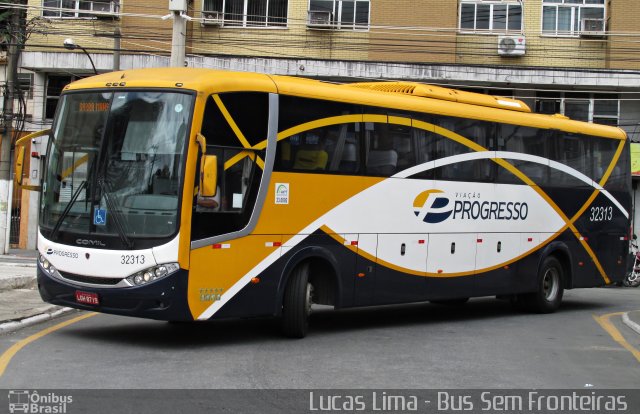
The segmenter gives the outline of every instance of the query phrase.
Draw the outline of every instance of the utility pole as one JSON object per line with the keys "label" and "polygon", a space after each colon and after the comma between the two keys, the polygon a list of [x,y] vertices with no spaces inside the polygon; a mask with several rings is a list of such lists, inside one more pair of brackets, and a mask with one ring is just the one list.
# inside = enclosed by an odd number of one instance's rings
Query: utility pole
{"label": "utility pole", "polygon": [[119,26],[116,26],[115,30],[114,31],[114,43],[113,66],[113,71],[119,71],[120,69],[120,60],[121,38],[121,31]]}
{"label": "utility pole", "polygon": [[191,19],[186,15],[187,9],[187,0],[169,0],[169,9],[173,16],[173,26],[172,37],[171,56],[170,67],[184,67],[186,52],[186,28],[187,20]]}
{"label": "utility pole", "polygon": [[[4,98],[3,117],[5,129],[0,144],[0,253],[5,254],[8,252],[10,243],[9,236],[11,201],[12,195],[9,190],[11,182],[11,149],[13,137],[14,107],[14,96],[17,79],[17,70],[19,58],[21,51],[21,46],[24,39],[23,33],[25,29],[22,25],[21,16],[22,11],[14,7],[10,19],[10,41],[7,52],[7,68],[6,93]],[[24,0],[20,0],[20,4],[24,4]]]}

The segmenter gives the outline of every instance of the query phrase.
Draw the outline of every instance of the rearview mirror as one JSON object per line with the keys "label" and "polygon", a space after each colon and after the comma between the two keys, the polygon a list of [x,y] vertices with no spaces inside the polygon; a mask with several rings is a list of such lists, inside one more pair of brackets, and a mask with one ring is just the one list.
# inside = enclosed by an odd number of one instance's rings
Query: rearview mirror
{"label": "rearview mirror", "polygon": [[200,184],[199,191],[199,195],[203,197],[212,197],[216,196],[217,190],[217,155],[203,155],[201,159]]}

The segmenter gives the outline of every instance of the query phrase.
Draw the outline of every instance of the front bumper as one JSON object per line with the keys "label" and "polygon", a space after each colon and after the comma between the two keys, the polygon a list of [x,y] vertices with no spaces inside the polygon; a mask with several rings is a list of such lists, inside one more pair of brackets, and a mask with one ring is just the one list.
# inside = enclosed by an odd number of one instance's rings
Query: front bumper
{"label": "front bumper", "polygon": [[[187,300],[188,271],[181,269],[162,279],[143,286],[119,288],[109,288],[89,287],[78,285],[54,278],[38,266],[37,271],[37,278],[40,295],[44,301],[52,304],[85,310],[112,314],[170,321],[188,321],[193,320]],[[99,299],[99,305],[90,305],[76,302],[75,295],[76,291],[96,293]]]}

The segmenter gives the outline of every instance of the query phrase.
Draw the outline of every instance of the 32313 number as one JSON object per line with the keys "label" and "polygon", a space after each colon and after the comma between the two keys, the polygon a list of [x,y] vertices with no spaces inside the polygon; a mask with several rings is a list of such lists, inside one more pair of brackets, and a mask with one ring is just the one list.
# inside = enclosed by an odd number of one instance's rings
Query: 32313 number
{"label": "32313 number", "polygon": [[129,265],[140,264],[144,264],[145,262],[145,256],[143,255],[121,255],[121,264]]}
{"label": "32313 number", "polygon": [[590,216],[589,220],[593,222],[609,221],[612,220],[613,212],[613,207],[609,206],[610,207],[590,207]]}

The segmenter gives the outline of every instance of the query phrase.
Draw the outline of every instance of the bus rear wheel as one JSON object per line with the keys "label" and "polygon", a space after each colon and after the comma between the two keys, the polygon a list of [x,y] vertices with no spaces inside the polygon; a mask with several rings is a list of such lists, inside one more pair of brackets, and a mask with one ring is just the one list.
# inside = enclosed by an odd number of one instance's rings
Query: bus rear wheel
{"label": "bus rear wheel", "polygon": [[305,263],[295,268],[289,280],[284,293],[282,315],[282,329],[285,336],[293,338],[302,338],[306,336],[308,331],[308,322],[311,311],[313,292],[313,287],[309,281],[309,264]]}
{"label": "bus rear wheel", "polygon": [[561,263],[553,256],[548,256],[544,261],[539,271],[538,278],[538,291],[522,295],[518,299],[524,306],[528,310],[538,313],[553,313],[559,308],[563,295],[563,286],[564,272]]}

